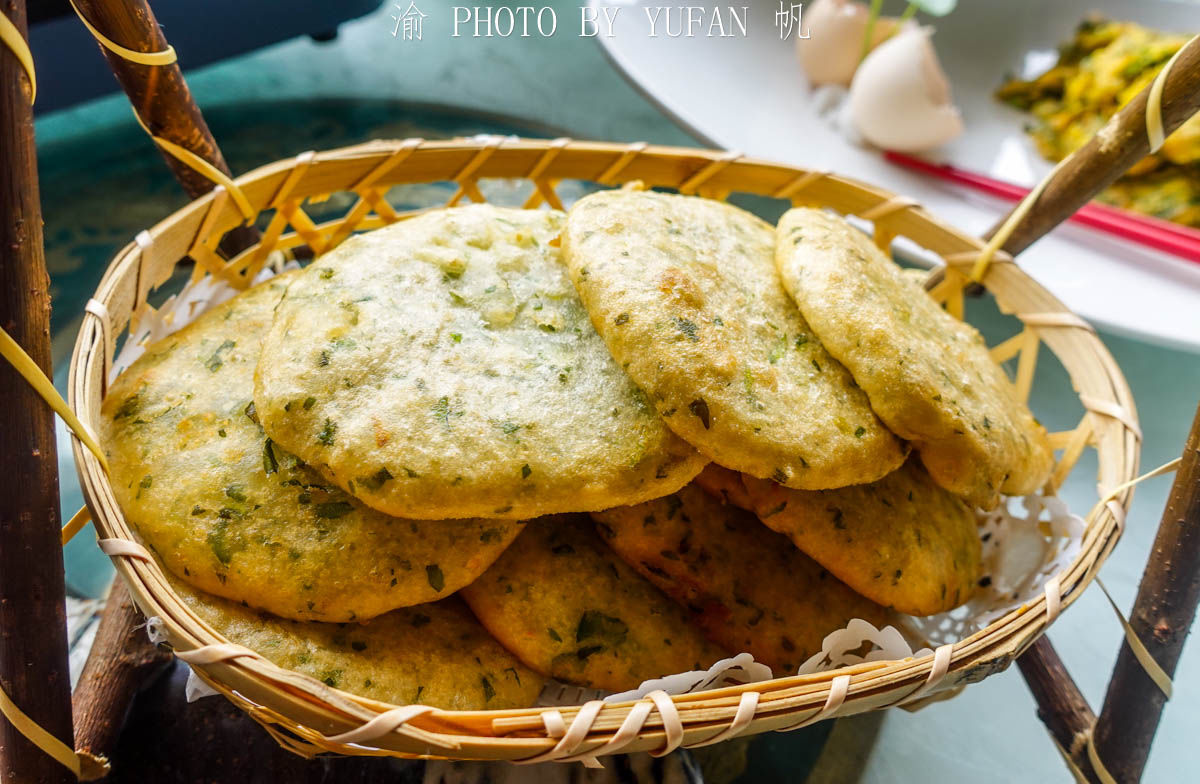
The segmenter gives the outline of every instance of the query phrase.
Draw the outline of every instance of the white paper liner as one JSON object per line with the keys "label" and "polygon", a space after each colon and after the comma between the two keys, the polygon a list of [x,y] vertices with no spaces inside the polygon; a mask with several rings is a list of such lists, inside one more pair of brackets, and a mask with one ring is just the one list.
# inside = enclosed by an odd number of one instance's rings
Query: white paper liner
{"label": "white paper liner", "polygon": [[[969,602],[949,612],[927,617],[899,616],[900,629],[889,625],[881,629],[859,618],[823,638],[822,650],[803,663],[796,674],[810,674],[871,661],[897,660],[932,653],[920,644],[940,645],[964,639],[1005,614],[1040,596],[1048,579],[1068,568],[1081,549],[1085,522],[1056,497],[1030,496],[1005,499],[994,511],[979,513],[983,574],[980,586]],[[643,682],[636,690],[613,694],[550,681],[539,697],[538,706],[576,705],[595,698],[615,702],[635,700],[659,688],[671,695],[770,680],[771,670],[744,652],[715,663],[709,670],[679,673]],[[144,313],[135,332],[130,335],[113,363],[112,379],[142,355],[148,344],[174,333],[208,310],[236,296],[236,288],[207,276],[186,286],[154,312]],[[296,261],[286,262],[278,251],[253,281],[256,285],[285,270],[300,268]],[[191,672],[187,684],[188,702],[217,693]],[[158,628],[159,618],[151,618],[146,625],[153,642],[166,640]]]}
{"label": "white paper liner", "polygon": [[[215,696],[220,694],[196,675],[194,670],[189,665],[188,676],[185,686],[185,701],[190,704],[204,697]],[[162,628],[163,622],[159,616],[153,616],[147,619],[145,626],[148,637],[152,643],[156,645],[168,642],[168,638]]]}
{"label": "white paper liner", "polygon": [[[240,292],[232,286],[207,275],[198,281],[190,282],[177,294],[170,297],[155,311],[142,313],[136,329],[130,334],[115,358],[110,373],[110,383],[142,355],[147,345],[173,334],[207,311],[231,299]],[[296,261],[285,262],[283,254],[277,251],[268,256],[268,262],[254,279],[252,285],[256,285],[284,271],[301,268]]]}
{"label": "white paper liner", "polygon": [[680,694],[764,681],[772,678],[771,669],[765,665],[756,662],[751,654],[743,652],[733,657],[720,660],[707,670],[681,673],[643,682],[637,689],[604,697],[605,702],[620,702],[637,700],[656,690],[662,690],[670,694]]}
{"label": "white paper liner", "polygon": [[832,632],[824,638],[821,651],[806,660],[799,668],[797,674],[810,674],[868,662],[901,660],[909,657],[927,655],[933,652],[926,648],[914,651],[911,644],[897,628],[889,625],[880,630],[864,619],[852,619],[845,628]]}

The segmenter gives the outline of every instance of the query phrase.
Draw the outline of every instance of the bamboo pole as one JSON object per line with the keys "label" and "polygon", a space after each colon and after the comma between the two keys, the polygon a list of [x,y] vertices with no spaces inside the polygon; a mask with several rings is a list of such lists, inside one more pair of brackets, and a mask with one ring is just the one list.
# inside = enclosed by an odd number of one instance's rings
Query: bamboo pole
{"label": "bamboo pole", "polygon": [[[0,455],[4,465],[0,473],[0,686],[30,719],[70,746],[72,733],[65,610],[65,584],[60,542],[60,518],[54,414],[8,363],[0,362]],[[45,262],[30,84],[22,66],[9,48],[0,45],[0,324],[47,374],[51,373],[48,279]],[[71,772],[25,738],[6,719],[0,718],[0,779],[6,783],[74,781]],[[26,32],[25,0],[0,0],[0,8],[23,36]]]}
{"label": "bamboo pole", "polygon": [[[228,175],[232,173],[190,92],[179,65],[148,66],[132,62],[106,48],[100,48],[138,116],[153,135],[175,143],[198,155]],[[91,25],[112,41],[139,52],[148,53],[164,51],[169,46],[147,0],[75,0],[79,11]],[[196,199],[214,188],[211,181],[173,156],[159,149],[166,163],[189,196]],[[258,241],[258,232],[252,227],[242,227],[228,233],[220,248],[230,256]]]}
{"label": "bamboo pole", "polygon": [[[1152,657],[1168,676],[1173,676],[1200,600],[1200,412],[1198,408],[1130,617],[1131,626]],[[1125,641],[1122,645],[1095,731],[1096,749],[1099,758],[1118,782],[1136,782],[1141,778],[1167,696],[1154,684]]]}

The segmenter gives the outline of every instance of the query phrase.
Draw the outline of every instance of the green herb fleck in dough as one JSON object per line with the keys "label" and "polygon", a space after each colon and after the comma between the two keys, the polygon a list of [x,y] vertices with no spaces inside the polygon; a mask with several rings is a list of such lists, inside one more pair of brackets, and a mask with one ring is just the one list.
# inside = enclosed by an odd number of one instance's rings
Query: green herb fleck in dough
{"label": "green herb fleck in dough", "polygon": [[529,477],[532,472],[532,470],[528,464],[524,464],[521,469],[521,474],[523,479]]}
{"label": "green herb fleck in dough", "polygon": [[211,372],[215,372],[221,368],[224,363],[224,358],[236,345],[235,341],[227,339],[219,346],[205,363],[205,367]]}
{"label": "green herb fleck in dough", "polygon": [[783,501],[776,506],[766,511],[762,514],[762,518],[765,519],[783,512],[787,506],[787,502]]}
{"label": "green herb fleck in dough", "polygon": [[865,434],[866,430],[863,426],[858,426],[854,433],[855,437],[861,438]]}
{"label": "green herb fleck in dough", "polygon": [[318,519],[336,519],[344,516],[352,511],[354,507],[349,503],[345,501],[318,503],[313,509]]}
{"label": "green herb fleck in dough", "polygon": [[556,630],[552,628],[548,628],[547,631],[550,638],[556,642],[562,642],[562,638]]}
{"label": "green herb fleck in dough", "polygon": [[698,342],[698,327],[693,321],[679,317],[672,317],[672,320],[675,325],[687,338],[690,342]]}
{"label": "green herb fleck in dough", "polygon": [[618,315],[614,320],[614,324],[618,325],[622,325],[628,322],[630,317],[629,313],[625,312]]}
{"label": "green herb fleck in dough", "polygon": [[141,402],[138,394],[134,394],[126,398],[111,418],[115,421],[132,416],[138,412]]}
{"label": "green herb fleck in dough", "polygon": [[372,491],[378,491],[386,482],[390,481],[395,478],[386,467],[382,467],[372,475],[368,477],[359,477],[358,483]]}
{"label": "green herb fleck in dough", "polygon": [[599,639],[609,645],[615,646],[624,642],[628,634],[628,627],[622,620],[595,610],[589,610],[584,613],[580,619],[576,633],[576,642],[592,639]]}
{"label": "green herb fleck in dough", "polygon": [[143,490],[148,489],[152,486],[153,479],[152,475],[146,475],[138,484],[139,489],[135,497],[136,498],[140,498]]}
{"label": "green herb fleck in dough", "polygon": [[226,519],[220,518],[206,536],[207,541],[215,556],[221,564],[228,565],[232,558],[232,550],[227,539],[227,529],[228,523]]}
{"label": "green herb fleck in dough", "polygon": [[309,395],[304,401],[302,406],[304,410],[309,410],[317,402],[315,397]]}
{"label": "green herb fleck in dough", "polygon": [[278,460],[275,455],[273,449],[273,443],[271,439],[267,438],[264,443],[263,454],[263,465],[265,474],[272,474],[277,472],[278,468]]}
{"label": "green herb fleck in dough", "polygon": [[430,585],[434,590],[439,592],[443,590],[445,582],[442,571],[437,564],[431,564],[426,566],[427,577]]}
{"label": "green herb fleck in dough", "polygon": [[317,441],[322,444],[327,446],[332,445],[337,429],[337,424],[328,418],[326,418],[322,429],[317,436]]}
{"label": "green herb fleck in dough", "polygon": [[451,340],[456,343],[461,343],[462,339],[461,333],[450,333]]}
{"label": "green herb fleck in dough", "polygon": [[441,423],[447,430],[452,429],[451,420],[453,418],[461,417],[465,413],[461,410],[455,410],[451,408],[450,401],[447,396],[442,396],[434,405],[431,409],[434,415],[435,420]]}
{"label": "green herb fleck in dough", "polygon": [[495,690],[487,677],[483,676],[481,679],[485,702],[490,702],[495,695]]}
{"label": "green herb fleck in dough", "polygon": [[245,491],[245,485],[239,484],[232,484],[226,488],[225,493],[229,498],[239,502],[247,502],[247,497]]}
{"label": "green herb fleck in dough", "polygon": [[785,335],[784,337],[779,338],[778,342],[773,345],[768,354],[768,361],[772,364],[776,364],[785,354],[787,347],[787,339]]}
{"label": "green herb fleck in dough", "polygon": [[689,403],[689,409],[691,413],[700,419],[703,426],[706,430],[710,428],[710,415],[707,403],[703,398],[698,398]]}

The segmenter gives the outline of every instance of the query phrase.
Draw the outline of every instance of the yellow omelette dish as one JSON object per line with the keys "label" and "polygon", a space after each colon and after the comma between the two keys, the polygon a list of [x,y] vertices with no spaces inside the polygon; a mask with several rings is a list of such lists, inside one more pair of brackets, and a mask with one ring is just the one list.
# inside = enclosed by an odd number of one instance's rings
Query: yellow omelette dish
{"label": "yellow omelette dish", "polygon": [[[1130,22],[1108,20],[1092,17],[1080,23],[1073,39],[1060,47],[1058,64],[1031,81],[1010,80],[999,89],[996,97],[1033,115],[1035,121],[1027,128],[1041,153],[1056,162],[1087,142],[1119,109],[1151,83],[1161,69],[1191,35],[1153,31]],[[1200,115],[1196,115],[1170,136],[1158,153],[1146,157],[1097,198],[1100,202],[1200,228]]]}

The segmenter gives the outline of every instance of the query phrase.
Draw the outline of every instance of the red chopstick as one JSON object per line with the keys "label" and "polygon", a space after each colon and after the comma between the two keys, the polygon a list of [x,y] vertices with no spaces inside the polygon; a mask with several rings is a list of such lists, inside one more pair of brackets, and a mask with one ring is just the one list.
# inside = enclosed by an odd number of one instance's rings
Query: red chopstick
{"label": "red chopstick", "polygon": [[[1200,264],[1200,231],[1173,222],[1134,213],[1098,203],[1089,203],[1074,214],[1070,220],[1179,257]],[[884,155],[889,162],[991,195],[1012,201],[1018,201],[1028,194],[1029,189],[945,164],[937,164],[898,152],[886,151]]]}

